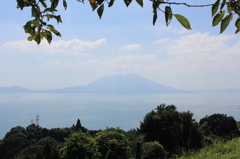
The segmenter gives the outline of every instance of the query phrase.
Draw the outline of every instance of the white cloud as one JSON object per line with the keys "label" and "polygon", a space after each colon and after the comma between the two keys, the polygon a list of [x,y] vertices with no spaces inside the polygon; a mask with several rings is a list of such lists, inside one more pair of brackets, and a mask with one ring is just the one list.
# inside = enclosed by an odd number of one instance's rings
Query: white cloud
{"label": "white cloud", "polygon": [[[184,71],[184,72],[201,70],[206,69],[206,70],[211,69],[217,70],[235,68],[240,67],[240,51],[239,53],[240,47],[239,38],[236,37],[238,36],[228,35],[211,36],[207,33],[202,34],[200,33],[197,33],[185,36],[173,41],[169,44],[168,49],[169,53],[173,55],[173,57],[167,61],[162,62],[162,66],[166,69],[172,72],[179,72]],[[231,40],[231,45],[227,43]],[[232,43],[233,40],[236,43]]]}
{"label": "white cloud", "polygon": [[152,65],[156,62],[157,55],[144,55],[140,56],[136,55],[133,55],[129,54],[131,55],[119,56],[118,56],[114,58],[107,57],[102,60],[96,59],[85,61],[81,61],[77,63],[73,63],[68,61],[62,62],[61,62],[57,60],[50,61],[46,63],[47,65],[60,67],[62,68],[77,69],[81,70],[82,68],[84,71],[88,71],[105,74],[110,74],[129,73],[140,72],[144,70],[152,69]]}
{"label": "white cloud", "polygon": [[153,42],[157,44],[168,42],[170,39],[171,38],[165,38],[163,39],[161,39],[159,40]]}
{"label": "white cloud", "polygon": [[11,48],[20,50],[25,51],[37,51],[35,50],[41,51],[55,53],[77,54],[81,54],[83,51],[96,48],[98,47],[105,46],[107,43],[106,39],[101,39],[94,41],[84,41],[77,39],[71,39],[73,40],[65,41],[66,40],[53,41],[50,45],[44,40],[42,41],[40,45],[38,45],[34,42],[30,42],[26,40],[15,41],[7,42],[1,45],[0,47]]}
{"label": "white cloud", "polygon": [[135,50],[140,49],[140,44],[132,44],[122,47],[123,50]]}
{"label": "white cloud", "polygon": [[61,62],[57,60],[52,60],[54,61],[50,61],[45,64],[49,65],[56,66],[64,68],[82,69],[88,69],[96,66],[97,64],[98,66],[99,60],[94,60],[82,61],[78,63],[75,63],[75,64],[68,61],[64,62]]}
{"label": "white cloud", "polygon": [[211,36],[207,33],[202,34],[200,33],[197,33],[185,36],[184,36],[179,39],[175,40],[171,42],[171,45],[169,45],[169,49],[170,53],[175,54],[189,54],[208,53],[213,53],[227,49],[228,46],[226,44],[227,41],[233,38],[233,35],[227,35]]}

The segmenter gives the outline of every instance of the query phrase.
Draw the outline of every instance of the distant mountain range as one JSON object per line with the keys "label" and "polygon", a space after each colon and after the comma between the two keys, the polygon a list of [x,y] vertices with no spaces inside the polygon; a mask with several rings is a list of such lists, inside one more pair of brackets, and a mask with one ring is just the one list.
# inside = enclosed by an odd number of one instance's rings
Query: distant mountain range
{"label": "distant mountain range", "polygon": [[0,93],[107,93],[134,94],[139,93],[144,94],[148,94],[153,93],[151,94],[166,93],[186,93],[187,91],[182,90],[173,88],[168,86],[165,86],[149,80],[140,76],[133,74],[129,74],[125,75],[106,76],[97,80],[96,81],[85,86],[67,87],[67,88],[51,90],[31,90],[17,86],[7,87],[0,87]]}
{"label": "distant mountain range", "polygon": [[17,86],[7,87],[0,87],[0,93],[100,93],[111,94],[115,93],[124,94],[153,94],[174,93],[179,93],[200,92],[212,92],[231,93],[240,92],[240,89],[216,90],[218,91],[212,90],[214,91],[188,91],[177,89],[154,82],[147,79],[143,77],[133,74],[129,74],[125,75],[106,76],[95,81],[85,86],[67,87],[67,88],[51,90],[31,90]]}

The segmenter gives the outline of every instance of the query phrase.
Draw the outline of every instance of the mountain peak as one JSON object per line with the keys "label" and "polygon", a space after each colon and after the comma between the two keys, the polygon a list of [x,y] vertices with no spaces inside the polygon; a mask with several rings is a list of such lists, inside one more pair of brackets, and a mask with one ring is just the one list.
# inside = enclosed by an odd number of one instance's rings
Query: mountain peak
{"label": "mountain peak", "polygon": [[165,86],[149,80],[143,77],[139,76],[135,74],[127,74],[125,75],[120,75],[106,76],[99,79],[88,85],[80,87],[71,88],[67,88],[69,92],[73,92],[90,93],[128,93],[126,94],[141,93],[147,94],[150,93],[182,93],[186,91],[179,90],[168,86]]}

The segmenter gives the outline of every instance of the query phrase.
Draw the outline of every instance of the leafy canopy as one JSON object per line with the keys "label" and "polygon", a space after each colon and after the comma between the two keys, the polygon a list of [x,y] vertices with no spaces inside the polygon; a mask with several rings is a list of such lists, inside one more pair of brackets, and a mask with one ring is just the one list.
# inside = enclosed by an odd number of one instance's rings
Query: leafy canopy
{"label": "leafy canopy", "polygon": [[[166,25],[167,27],[170,23],[174,16],[178,22],[186,29],[191,30],[191,25],[187,18],[182,15],[173,13],[170,5],[183,5],[187,7],[205,7],[212,6],[212,18],[213,16],[212,26],[216,26],[220,23],[220,33],[224,32],[232,20],[234,15],[238,16],[237,17],[235,23],[236,29],[235,33],[238,33],[240,30],[240,0],[218,0],[214,3],[210,4],[198,5],[191,5],[186,3],[182,3],[174,2],[167,0],[151,0],[148,2],[152,3],[153,15],[153,26],[156,22],[158,17],[158,11],[164,12],[162,13],[165,14],[165,19]],[[57,9],[59,6],[59,0],[17,0],[17,8],[20,8],[22,10],[27,7],[31,7],[31,15],[33,19],[28,21],[23,27],[26,33],[30,35],[27,40],[31,41],[33,40],[39,44],[40,44],[44,37],[48,42],[50,44],[52,40],[52,34],[61,37],[61,33],[56,30],[54,26],[48,23],[51,20],[55,20],[59,23],[62,23],[61,15],[55,15],[58,11]],[[89,3],[93,11],[96,10],[99,17],[101,20],[105,7],[105,6],[112,7],[114,4],[115,0],[89,0]],[[61,1],[61,2],[66,11],[68,6],[66,0]],[[132,2],[132,0],[123,0],[127,8]],[[143,8],[143,0],[136,0],[137,3]],[[84,3],[84,0],[76,0],[79,2]]]}

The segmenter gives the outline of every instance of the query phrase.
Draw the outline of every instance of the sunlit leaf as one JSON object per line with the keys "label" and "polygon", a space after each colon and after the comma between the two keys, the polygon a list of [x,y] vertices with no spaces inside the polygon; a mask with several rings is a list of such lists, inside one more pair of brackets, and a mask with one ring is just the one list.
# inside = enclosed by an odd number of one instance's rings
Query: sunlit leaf
{"label": "sunlit leaf", "polygon": [[141,0],[136,0],[137,3],[142,7],[143,7],[143,1]]}
{"label": "sunlit leaf", "polygon": [[157,18],[157,12],[155,10],[153,17],[153,25],[155,25]]}
{"label": "sunlit leaf", "polygon": [[212,22],[212,26],[217,26],[222,19],[223,19],[225,12],[224,11],[220,11],[219,13],[215,15]]}
{"label": "sunlit leaf", "polygon": [[170,7],[168,6],[166,6],[165,9],[165,14],[166,26],[170,25],[169,24],[172,19],[172,11]]}
{"label": "sunlit leaf", "polygon": [[174,17],[179,21],[182,26],[189,30],[191,30],[191,27],[189,22],[188,19],[183,16],[178,14],[174,14]]}
{"label": "sunlit leaf", "polygon": [[220,30],[220,35],[223,31],[224,33],[225,28],[226,29],[230,22],[232,18],[232,17],[231,13],[230,15],[228,15],[222,20]]}
{"label": "sunlit leaf", "polygon": [[65,11],[67,8],[67,4],[66,0],[63,0],[63,4]]}
{"label": "sunlit leaf", "polygon": [[115,0],[111,0],[108,5],[108,7],[110,7],[114,4]]}
{"label": "sunlit leaf", "polygon": [[97,12],[100,19],[101,19],[104,9],[104,4],[103,4],[98,8]]}
{"label": "sunlit leaf", "polygon": [[53,18],[53,16],[49,14],[44,15],[46,16],[48,21],[52,18]]}
{"label": "sunlit leaf", "polygon": [[39,35],[42,40],[44,36],[43,32],[39,32],[41,33]]}
{"label": "sunlit leaf", "polygon": [[28,41],[32,41],[33,39],[32,35],[31,37],[30,35],[28,38]]}
{"label": "sunlit leaf", "polygon": [[218,9],[220,0],[217,0],[212,7],[212,15],[213,17],[216,13]]}
{"label": "sunlit leaf", "polygon": [[98,3],[97,5],[96,0],[89,0],[91,6],[94,11],[97,7],[98,5]]}
{"label": "sunlit leaf", "polygon": [[32,21],[32,24],[36,26],[40,26],[40,20],[36,19]]}
{"label": "sunlit leaf", "polygon": [[60,31],[59,33],[56,29],[55,29],[53,25],[47,25],[47,28],[56,35],[61,37]]}
{"label": "sunlit leaf", "polygon": [[235,8],[230,5],[228,5],[227,8],[227,12],[229,13],[234,10],[234,9]]}
{"label": "sunlit leaf", "polygon": [[132,1],[133,0],[124,0],[125,3],[127,7],[129,6]]}

